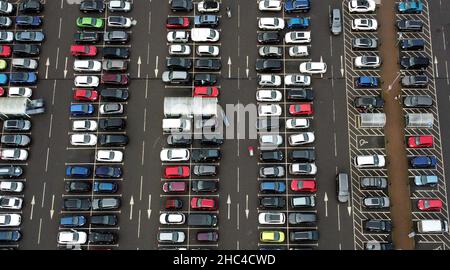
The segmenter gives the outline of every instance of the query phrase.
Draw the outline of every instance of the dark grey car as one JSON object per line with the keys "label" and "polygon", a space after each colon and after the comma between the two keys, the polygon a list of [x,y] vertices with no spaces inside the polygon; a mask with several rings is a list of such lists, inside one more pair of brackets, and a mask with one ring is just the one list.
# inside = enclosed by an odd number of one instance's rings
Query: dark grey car
{"label": "dark grey car", "polygon": [[120,206],[120,199],[118,198],[108,197],[105,197],[101,198],[97,198],[92,200],[92,210],[109,210],[118,209]]}
{"label": "dark grey car", "polygon": [[428,84],[428,76],[424,75],[410,75],[408,76],[404,76],[401,81],[401,83],[403,87],[426,87]]}
{"label": "dark grey car", "polygon": [[213,176],[217,175],[217,166],[213,165],[195,165],[193,169],[193,171],[194,175],[199,176]]}
{"label": "dark grey car", "polygon": [[293,241],[318,241],[319,237],[319,232],[316,230],[312,230],[308,231],[299,231],[291,232],[290,235],[290,240]]}
{"label": "dark grey car", "polygon": [[310,224],[312,225],[316,223],[317,221],[317,214],[312,212],[298,212],[294,213],[289,213],[288,218],[289,224],[293,225],[304,224]]}
{"label": "dark grey car", "polygon": [[127,32],[121,31],[106,31],[104,35],[104,41],[107,43],[127,43],[129,40],[129,35]]}
{"label": "dark grey car", "polygon": [[128,67],[128,61],[120,60],[104,60],[103,65],[102,63],[103,70],[108,71],[126,71]]}
{"label": "dark grey car", "polygon": [[0,169],[0,178],[8,178],[19,177],[22,175],[23,171],[22,167],[18,166],[9,165],[5,166],[1,166]]}
{"label": "dark grey car", "polygon": [[433,99],[429,96],[409,96],[405,97],[403,102],[405,107],[414,108],[427,108],[432,106],[433,104]]}
{"label": "dark grey car", "polygon": [[387,188],[387,179],[384,177],[363,177],[361,180],[361,188],[366,189],[383,189]]}
{"label": "dark grey car", "polygon": [[30,137],[27,135],[2,135],[1,138],[1,143],[5,145],[12,146],[27,146],[31,141]]}
{"label": "dark grey car", "polygon": [[373,50],[378,48],[379,43],[377,38],[355,38],[353,39],[352,40],[352,45],[353,49],[368,50]]}

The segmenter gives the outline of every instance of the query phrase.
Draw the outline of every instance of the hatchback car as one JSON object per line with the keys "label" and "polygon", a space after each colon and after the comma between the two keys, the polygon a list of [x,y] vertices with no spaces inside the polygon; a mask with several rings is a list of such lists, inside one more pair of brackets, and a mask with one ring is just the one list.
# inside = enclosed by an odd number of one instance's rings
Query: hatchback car
{"label": "hatchback car", "polygon": [[378,28],[378,23],[376,19],[372,19],[364,18],[365,19],[360,18],[356,18],[351,21],[351,29],[354,31],[376,31]]}
{"label": "hatchback car", "polygon": [[373,219],[368,219],[370,220],[365,220],[363,223],[363,227],[365,231],[369,232],[386,233],[390,233],[392,229],[392,226],[391,221],[387,220]]}
{"label": "hatchback car", "polygon": [[309,195],[311,196],[299,196],[291,197],[291,206],[294,208],[311,208],[315,206],[316,204],[316,199],[314,195]]}
{"label": "hatchback car", "polygon": [[284,77],[285,82],[285,86],[291,86],[298,87],[309,86],[311,83],[311,77],[307,75],[295,74],[288,74],[290,75],[285,75],[285,79]]}
{"label": "hatchback car", "polygon": [[281,18],[271,17],[263,17],[258,20],[258,25],[259,29],[264,30],[280,30],[284,29],[285,25],[285,21]]}
{"label": "hatchback car", "polygon": [[113,28],[129,28],[132,26],[132,22],[131,19],[123,16],[108,16],[107,21],[107,26]]}
{"label": "hatchback car", "polygon": [[100,162],[122,162],[123,158],[123,152],[118,150],[97,150],[96,156],[96,160]]}
{"label": "hatchback car", "polygon": [[44,33],[40,31],[19,31],[15,33],[15,40],[19,42],[40,42],[44,41],[45,37]]}
{"label": "hatchback car", "polygon": [[425,148],[432,147],[433,145],[433,136],[431,135],[421,135],[417,136],[412,136],[408,138],[408,147],[413,148]]}
{"label": "hatchback car", "polygon": [[439,211],[442,209],[443,205],[442,201],[439,199],[421,199],[417,201],[417,208],[421,211]]}
{"label": "hatchback car", "polygon": [[304,192],[309,193],[318,191],[317,190],[317,184],[315,180],[313,179],[305,179],[299,180],[295,179],[291,181],[291,186],[290,186],[292,191],[300,192]]}
{"label": "hatchback car", "polygon": [[354,165],[358,168],[380,167],[385,167],[385,156],[383,155],[360,155],[362,156],[358,156],[354,157]]}
{"label": "hatchback car", "polygon": [[166,21],[166,28],[171,29],[179,29],[188,28],[190,24],[189,19],[190,18],[184,17],[168,17]]}
{"label": "hatchback car", "polygon": [[279,33],[275,31],[267,31],[265,32],[259,32],[257,36],[257,39],[259,43],[264,44],[276,44],[281,42],[281,37]]}
{"label": "hatchback car", "polygon": [[284,213],[270,212],[262,212],[264,213],[259,213],[258,218],[259,224],[264,225],[269,225],[276,224],[278,225],[285,224],[286,220],[286,216]]}
{"label": "hatchback car", "polygon": [[436,167],[437,161],[436,157],[434,156],[415,156],[411,158],[410,159],[410,165],[412,168],[419,169],[432,168]]}
{"label": "hatchback car", "polygon": [[376,4],[374,0],[352,0],[348,2],[348,9],[350,13],[369,13],[374,12],[376,8]]}
{"label": "hatchback car", "polygon": [[385,177],[362,177],[361,180],[360,184],[362,189],[386,189],[388,185],[387,178]]}
{"label": "hatchback car", "polygon": [[403,101],[403,105],[408,108],[428,108],[432,106],[433,104],[433,99],[429,96],[406,96]]}
{"label": "hatchback car", "polygon": [[381,66],[381,59],[379,56],[371,55],[365,55],[363,56],[358,56],[354,59],[354,63],[355,67],[360,68],[377,68]]}
{"label": "hatchback car", "polygon": [[164,169],[164,178],[170,178],[168,179],[177,178],[186,178],[190,176],[190,171],[189,166],[166,166]]}
{"label": "hatchback car", "polygon": [[120,198],[110,197],[103,197],[101,198],[96,198],[92,200],[92,209],[93,211],[100,210],[114,210],[119,208],[121,203]]}
{"label": "hatchback car", "polygon": [[298,44],[311,43],[311,32],[309,31],[292,31],[294,32],[289,32],[285,34],[285,40],[286,44]]}
{"label": "hatchback car", "polygon": [[88,116],[93,114],[94,112],[94,106],[91,104],[72,104],[70,107],[70,111],[72,116]]}
{"label": "hatchback car", "polygon": [[379,42],[377,38],[353,38],[352,41],[352,48],[355,50],[375,50],[378,48]]}
{"label": "hatchback car", "polygon": [[101,115],[113,115],[122,114],[124,110],[124,109],[123,105],[119,103],[108,103],[100,105],[99,111]]}
{"label": "hatchback car", "polygon": [[288,136],[289,145],[294,146],[302,145],[307,144],[313,143],[315,141],[315,137],[313,132],[303,132],[301,133],[293,134]]}
{"label": "hatchback car", "polygon": [[363,205],[368,208],[374,209],[389,208],[390,204],[390,202],[389,197],[365,197],[363,200]]}
{"label": "hatchback car", "polygon": [[279,166],[273,165],[275,166],[265,166],[260,168],[259,175],[260,177],[269,178],[274,178],[283,177],[285,174],[285,170],[283,166]]}

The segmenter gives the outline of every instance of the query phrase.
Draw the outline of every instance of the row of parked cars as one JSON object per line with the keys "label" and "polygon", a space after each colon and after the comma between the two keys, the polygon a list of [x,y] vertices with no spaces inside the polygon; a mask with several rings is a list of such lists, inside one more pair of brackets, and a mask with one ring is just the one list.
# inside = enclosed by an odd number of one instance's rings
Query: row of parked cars
{"label": "row of parked cars", "polygon": [[[43,20],[39,14],[43,9],[43,4],[35,0],[23,0],[14,4],[0,0],[0,98],[31,98],[38,79],[37,73],[40,49],[40,44],[45,40],[45,35],[40,29]],[[22,163],[28,159],[31,140],[31,121],[27,119],[16,118],[3,120],[0,144],[0,158],[1,162],[0,169],[0,209],[4,210],[0,215],[0,228],[6,228],[0,231],[0,249],[3,244],[8,245],[21,239],[22,235],[20,228],[22,221],[21,210],[24,204],[23,192],[25,187],[24,172],[26,166]]]}
{"label": "row of parked cars", "polygon": [[[79,30],[74,35],[75,44],[71,46],[71,52],[75,59],[72,67],[75,73],[73,96],[73,102],[70,108],[72,118],[72,131],[70,135],[70,144],[75,147],[88,147],[95,151],[95,161],[90,165],[67,165],[65,173],[65,190],[70,196],[64,197],[63,202],[64,215],[60,219],[60,230],[57,241],[61,245],[87,244],[91,246],[116,244],[118,240],[118,233],[116,229],[119,222],[119,218],[116,212],[121,206],[121,198],[115,195],[119,192],[122,177],[124,173],[122,165],[124,154],[122,150],[129,142],[129,138],[124,132],[126,128],[126,121],[123,117],[125,106],[130,94],[127,86],[131,82],[127,73],[129,62],[129,49],[123,46],[118,48],[113,46],[129,43],[130,35],[127,31],[133,24],[131,18],[123,15],[131,10],[133,4],[129,1],[115,0],[105,2],[101,0],[85,0],[80,3],[80,11],[86,14],[77,18],[76,23]],[[100,47],[104,58],[97,56]],[[88,232],[84,229],[88,227],[93,228]],[[113,15],[105,16],[106,11]],[[85,194],[92,196],[79,196]],[[91,211],[88,215],[85,211]]]}

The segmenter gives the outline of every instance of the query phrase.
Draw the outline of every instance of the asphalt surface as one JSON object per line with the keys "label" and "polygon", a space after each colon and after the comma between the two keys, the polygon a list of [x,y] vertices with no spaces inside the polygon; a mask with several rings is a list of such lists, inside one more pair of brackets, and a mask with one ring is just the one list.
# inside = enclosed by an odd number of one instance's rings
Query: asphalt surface
{"label": "asphalt surface", "polygon": [[[118,193],[122,201],[119,217],[119,242],[111,249],[155,249],[159,246],[156,239],[159,226],[159,212],[162,208],[161,189],[162,169],[159,154],[166,141],[161,128],[163,116],[163,100],[165,96],[188,96],[192,93],[185,90],[165,88],[160,78],[164,69],[167,52],[165,20],[170,13],[167,1],[134,0],[132,11],[124,16],[132,17],[137,23],[132,27],[131,52],[129,71],[132,81],[130,85],[130,98],[126,106],[127,130],[131,142],[125,147],[124,176]],[[46,99],[47,114],[33,117],[33,142],[26,172],[26,184],[22,231],[24,238],[19,244],[19,249],[58,249],[56,240],[64,190],[64,168],[67,163],[93,161],[94,150],[72,150],[69,145],[70,120],[69,116],[74,74],[72,68],[74,58],[70,54],[69,48],[73,41],[73,35],[77,30],[75,23],[76,17],[82,16],[77,5],[70,4],[65,0],[54,0],[46,2],[44,16],[44,28],[47,38],[42,48],[39,72],[41,79],[33,97]],[[334,1],[327,0],[314,3],[308,16],[312,19],[312,35],[311,60],[318,61],[322,58],[328,65],[328,71],[322,78],[314,76],[313,87],[315,92],[313,129],[316,136],[315,144],[318,188],[316,209],[319,216],[318,229],[321,236],[316,249],[355,249],[353,210],[349,214],[348,205],[337,204],[335,192],[335,176],[337,171],[350,172],[346,90],[345,81],[341,73],[344,44],[343,35],[331,38],[328,26],[328,7],[336,8],[341,6]],[[225,140],[221,148],[223,157],[220,162],[219,223],[220,240],[217,249],[257,249],[259,236],[257,216],[258,171],[257,156],[249,157],[247,146],[257,147],[257,139]],[[222,63],[220,104],[254,104],[257,85],[254,65],[257,58],[257,18],[262,16],[257,7],[256,1],[237,1],[223,0],[223,6],[231,6],[233,17],[227,18],[223,7],[221,11],[221,55]],[[449,59],[447,39],[450,35],[448,27],[450,20],[443,14],[450,9],[449,2],[430,1],[430,11],[441,15],[431,16],[431,30],[434,54],[438,60],[439,75],[436,80],[436,86],[441,122],[450,114],[448,103],[450,99],[446,90],[449,85],[446,64]],[[448,142],[442,139],[444,158],[450,155]],[[450,138],[449,130],[441,127],[442,138]],[[431,243],[417,248],[435,249],[439,244]],[[296,72],[296,66],[292,64],[286,72]],[[228,196],[231,200],[229,220],[227,205]],[[49,60],[47,80],[45,61]],[[232,77],[228,79],[228,67]],[[33,197],[36,204],[30,204]],[[248,207],[248,219],[245,211]]]}

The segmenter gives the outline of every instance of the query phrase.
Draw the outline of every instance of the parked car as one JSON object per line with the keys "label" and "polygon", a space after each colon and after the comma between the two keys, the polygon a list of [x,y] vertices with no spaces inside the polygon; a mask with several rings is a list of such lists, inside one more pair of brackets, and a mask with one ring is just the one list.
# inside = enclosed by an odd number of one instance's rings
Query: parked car
{"label": "parked car", "polygon": [[415,185],[420,187],[423,186],[435,187],[437,185],[438,181],[438,177],[435,175],[416,175],[418,176],[414,176],[414,183]]}
{"label": "parked car", "polygon": [[423,26],[423,22],[419,20],[402,19],[402,20],[397,21],[396,24],[397,30],[401,32],[418,32],[422,31]]}
{"label": "parked car", "polygon": [[193,163],[194,162],[215,162],[221,159],[221,155],[220,150],[216,149],[193,149],[191,155]]}
{"label": "parked car", "polygon": [[348,2],[348,8],[350,13],[370,13],[374,12],[376,8],[376,4],[374,0],[352,0]]}
{"label": "parked car", "polygon": [[365,197],[363,200],[363,205],[368,208],[374,209],[389,208],[390,204],[390,202],[389,197]]}
{"label": "parked car", "polygon": [[319,239],[319,232],[316,230],[310,230],[306,231],[296,231],[290,232],[290,240],[294,242],[299,241],[299,242],[312,241],[318,241]]}
{"label": "parked car", "polygon": [[417,208],[421,211],[439,211],[441,210],[443,206],[443,202],[439,199],[421,199],[417,201]]}
{"label": "parked car", "polygon": [[362,177],[360,182],[362,190],[363,189],[386,189],[388,185],[388,183],[386,177]]}
{"label": "parked car", "polygon": [[351,29],[354,31],[376,31],[378,28],[378,23],[376,19],[366,18],[355,18],[357,19],[352,19],[351,24]]}
{"label": "parked car", "polygon": [[286,216],[284,213],[272,212],[262,212],[264,213],[259,213],[258,218],[259,224],[264,225],[269,225],[276,224],[278,225],[285,224],[286,220]]}
{"label": "parked car", "polygon": [[352,49],[357,50],[374,50],[378,49],[379,43],[378,38],[353,38],[352,41]]}
{"label": "parked car", "polygon": [[313,212],[290,212],[288,216],[288,220],[289,224],[294,225],[299,225],[303,224],[308,225],[312,225],[316,224],[317,220],[317,214]]}
{"label": "parked car", "polygon": [[425,148],[432,147],[433,145],[433,136],[431,135],[421,135],[417,136],[414,136],[408,137],[408,147],[415,148]]}
{"label": "parked car", "polygon": [[264,182],[260,182],[260,192],[263,193],[284,193],[286,190],[286,186],[284,182],[278,181],[262,181]]}
{"label": "parked car", "polygon": [[218,181],[214,180],[193,180],[191,183],[191,187],[192,191],[197,193],[200,192],[216,192],[218,189],[219,185]]}
{"label": "parked car", "polygon": [[174,181],[165,181],[163,185],[163,190],[165,193],[180,192],[184,192],[187,190],[187,186],[185,182],[179,181],[178,182]]}
{"label": "parked car", "polygon": [[119,208],[120,206],[120,198],[112,197],[103,197],[101,198],[94,198],[92,201],[92,209],[93,211],[102,210],[114,210]]}
{"label": "parked car", "polygon": [[388,220],[372,219],[368,219],[370,220],[365,220],[363,223],[363,227],[365,231],[372,232],[376,232],[381,233],[379,232],[389,233],[391,232],[392,226],[391,222]]}
{"label": "parked car", "polygon": [[278,166],[275,165],[271,166],[267,166],[261,167],[259,172],[259,176],[265,178],[276,178],[283,177],[285,174],[285,170],[283,166]]}
{"label": "parked car", "polygon": [[404,87],[425,87],[428,85],[429,79],[428,81],[428,76],[424,75],[406,75],[408,76],[403,76],[401,80],[401,85]]}
{"label": "parked car", "polygon": [[415,156],[410,159],[410,165],[411,167],[416,169],[427,168],[433,168],[436,166],[437,162],[437,160],[435,156]]}
{"label": "parked car", "polygon": [[285,198],[277,196],[264,196],[259,198],[259,206],[264,209],[280,209],[285,207],[286,202]]}
{"label": "parked car", "polygon": [[354,165],[359,168],[378,167],[384,167],[385,165],[385,156],[381,155],[367,155],[363,156],[358,156],[354,157]]}
{"label": "parked car", "polygon": [[400,60],[400,65],[401,69],[407,69],[414,70],[421,69],[425,69],[430,65],[430,61],[428,57],[420,56],[414,56],[410,57],[406,56],[407,57],[401,57]]}
{"label": "parked car", "polygon": [[311,195],[307,196],[296,196],[291,198],[291,206],[294,208],[310,208],[314,207],[316,203],[316,199],[314,195]]}

